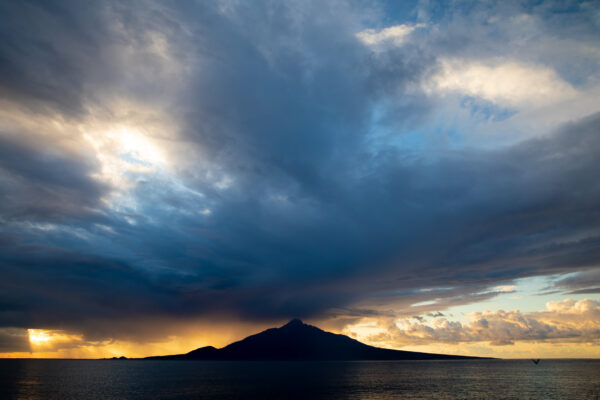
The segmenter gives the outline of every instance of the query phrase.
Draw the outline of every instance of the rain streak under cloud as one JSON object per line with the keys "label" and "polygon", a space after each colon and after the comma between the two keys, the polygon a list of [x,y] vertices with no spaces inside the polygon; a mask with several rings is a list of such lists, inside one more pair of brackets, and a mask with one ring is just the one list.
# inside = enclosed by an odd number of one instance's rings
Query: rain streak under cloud
{"label": "rain streak under cloud", "polygon": [[549,355],[600,355],[600,101],[600,9],[595,2],[445,2],[268,1],[82,2],[2,1],[0,10],[0,138],[0,353],[4,355],[72,356],[151,355],[221,344],[296,316],[380,346],[512,356],[531,345]]}

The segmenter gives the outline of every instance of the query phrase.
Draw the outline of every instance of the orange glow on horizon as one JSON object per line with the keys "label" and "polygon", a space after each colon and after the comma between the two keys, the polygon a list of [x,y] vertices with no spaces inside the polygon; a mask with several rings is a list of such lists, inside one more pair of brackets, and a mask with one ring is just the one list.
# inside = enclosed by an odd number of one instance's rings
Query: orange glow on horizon
{"label": "orange glow on horizon", "polygon": [[268,328],[270,324],[254,325],[256,324],[214,322],[206,323],[171,321],[172,322],[161,322],[177,331],[177,335],[166,334],[163,338],[155,338],[135,340],[108,339],[104,340],[87,340],[82,334],[59,330],[37,329],[27,329],[30,348],[30,352],[8,352],[0,353],[0,358],[69,358],[90,359],[107,358],[124,356],[130,358],[140,358],[158,355],[182,354],[201,347],[207,346],[222,347]]}
{"label": "orange glow on horizon", "polygon": [[[262,330],[262,328],[250,327],[245,328],[220,326],[213,331],[202,330],[202,334],[197,333],[178,336],[170,336],[161,341],[138,342],[121,340],[87,341],[80,335],[59,331],[36,329],[28,329],[31,352],[20,352],[0,353],[0,358],[89,358],[93,359],[125,356],[131,358],[139,358],[148,356],[185,353],[197,348],[209,345],[220,347]],[[512,345],[495,346],[485,342],[461,343],[437,343],[425,345],[409,345],[398,347],[378,341],[370,341],[366,328],[363,334],[351,334],[358,340],[371,345],[410,351],[503,358],[600,358],[600,344],[592,343],[523,342],[516,342]],[[331,330],[336,333],[349,334],[346,330]]]}

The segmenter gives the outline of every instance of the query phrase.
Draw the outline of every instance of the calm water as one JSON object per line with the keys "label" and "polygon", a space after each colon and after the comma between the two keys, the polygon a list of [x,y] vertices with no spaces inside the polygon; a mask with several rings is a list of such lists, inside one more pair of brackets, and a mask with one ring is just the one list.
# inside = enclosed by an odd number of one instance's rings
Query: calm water
{"label": "calm water", "polygon": [[600,360],[543,360],[536,366],[529,360],[352,362],[232,362],[127,360],[0,360],[0,399],[202,399],[206,398],[239,399],[259,398],[302,399],[567,399],[600,399]]}

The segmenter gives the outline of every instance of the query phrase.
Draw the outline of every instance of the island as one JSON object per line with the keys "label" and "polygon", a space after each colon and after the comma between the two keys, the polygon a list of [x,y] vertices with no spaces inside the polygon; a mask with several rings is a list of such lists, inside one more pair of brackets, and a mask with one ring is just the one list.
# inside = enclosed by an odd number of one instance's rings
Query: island
{"label": "island", "polygon": [[324,331],[314,326],[306,324],[298,319],[294,319],[279,328],[272,328],[230,344],[220,349],[210,346],[199,348],[184,354],[146,357],[145,359],[160,360],[333,360],[457,360],[480,359],[482,357],[475,357],[405,351],[381,348],[370,346],[344,335]]}

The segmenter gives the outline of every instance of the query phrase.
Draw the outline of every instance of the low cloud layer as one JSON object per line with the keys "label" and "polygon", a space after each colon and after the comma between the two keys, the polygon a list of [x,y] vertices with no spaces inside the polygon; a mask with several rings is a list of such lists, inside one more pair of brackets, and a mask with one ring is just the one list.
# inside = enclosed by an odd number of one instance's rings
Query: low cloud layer
{"label": "low cloud layer", "polygon": [[466,315],[468,322],[464,323],[454,321],[442,316],[434,318],[425,324],[421,318],[411,318],[385,323],[380,321],[379,326],[383,332],[365,338],[370,342],[396,347],[411,345],[421,345],[435,343],[447,343],[451,344],[462,343],[488,342],[494,346],[512,345],[516,342],[541,342],[598,344],[600,340],[600,302],[590,299],[579,300],[568,299],[563,301],[547,303],[545,311],[523,313],[518,310],[503,311],[505,310],[477,312]]}
{"label": "low cloud layer", "polygon": [[[0,27],[0,249],[0,327],[66,329],[92,340],[136,337],[142,340],[168,335],[168,328],[142,329],[160,319],[232,318],[261,324],[295,317],[323,319],[335,314],[353,319],[366,314],[412,316],[414,302],[436,302],[417,309],[427,313],[496,296],[496,286],[524,277],[567,273],[596,274],[600,257],[600,187],[597,182],[600,148],[600,117],[597,99],[600,65],[598,31],[586,3],[576,4],[565,13],[560,4],[459,5],[451,10],[419,4],[398,14],[386,4],[357,5],[352,2],[253,2],[247,5],[226,1],[214,3],[108,2],[89,4],[8,1],[0,6],[7,23]],[[564,280],[557,290],[592,291],[597,287]],[[493,324],[520,318],[518,314],[475,317]],[[390,25],[385,15],[397,15]],[[508,91],[506,81],[518,86]],[[515,338],[527,336],[517,329]]]}

